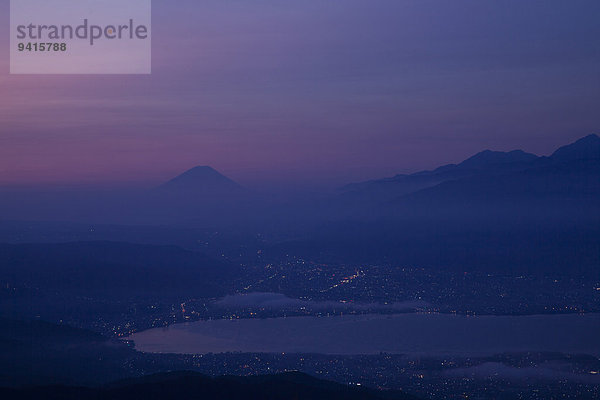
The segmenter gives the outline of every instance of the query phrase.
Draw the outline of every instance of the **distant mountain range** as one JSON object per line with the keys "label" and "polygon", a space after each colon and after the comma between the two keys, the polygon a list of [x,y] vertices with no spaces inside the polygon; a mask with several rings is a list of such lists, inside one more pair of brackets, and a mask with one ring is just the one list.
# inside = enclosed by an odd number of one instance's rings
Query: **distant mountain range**
{"label": "distant mountain range", "polygon": [[191,218],[222,221],[228,218],[232,223],[245,220],[251,215],[259,221],[276,214],[279,219],[286,218],[292,223],[294,218],[304,221],[329,219],[395,216],[475,215],[480,216],[492,213],[507,215],[561,214],[570,217],[573,212],[584,214],[592,210],[600,195],[600,138],[593,134],[559,148],[550,156],[539,156],[519,150],[506,152],[485,150],[457,164],[445,165],[430,171],[424,171],[343,186],[340,194],[323,201],[300,203],[270,203],[267,197],[252,193],[208,166],[195,167],[160,186],[143,202],[151,215],[170,215],[174,219],[184,220]]}
{"label": "distant mountain range", "polygon": [[267,225],[288,227],[317,224],[325,220],[337,220],[350,218],[406,216],[437,216],[455,214],[460,216],[477,213],[477,217],[501,211],[505,215],[528,215],[534,213],[559,216],[574,212],[584,215],[598,208],[600,192],[600,138],[596,135],[589,135],[571,144],[561,147],[548,157],[541,157],[519,150],[504,152],[485,150],[457,164],[444,165],[437,169],[347,185],[334,196],[301,196],[285,194],[274,196],[247,189],[208,166],[197,166],[152,189],[123,191],[61,190],[33,192],[4,191],[0,193],[0,218],[19,220],[48,220],[141,225],[177,225],[209,227],[213,229],[246,225],[261,230]]}
{"label": "distant mountain range", "polygon": [[342,198],[355,204],[368,203],[405,205],[411,207],[435,207],[447,205],[451,202],[475,203],[481,201],[518,200],[546,200],[551,197],[575,200],[585,200],[600,195],[600,139],[595,133],[558,149],[550,157],[541,157],[518,150],[507,152],[483,151],[458,164],[445,165],[434,170],[348,185],[342,188]]}
{"label": "distant mountain range", "polygon": [[458,164],[448,165],[429,171],[349,185],[329,204],[328,213],[329,219],[304,235],[272,247],[275,254],[299,256],[337,262],[377,262],[471,271],[572,274],[598,276],[600,255],[600,138],[596,135],[590,135],[560,148],[548,157],[540,157],[520,151],[504,152],[484,151]]}
{"label": "distant mountain range", "polygon": [[[586,160],[600,160],[600,138],[596,134],[591,134],[571,144],[559,148],[550,157],[540,156],[520,150],[514,150],[508,152],[485,150],[478,153],[458,164],[451,164],[442,166],[431,171],[423,171],[411,174],[401,174],[393,177],[346,185],[340,190],[347,195],[364,195],[374,199],[379,196],[392,198],[437,185],[444,182],[483,175],[496,175],[544,167],[555,166],[562,163],[580,162]],[[234,181],[209,166],[198,166],[188,170],[158,187],[157,190],[163,193],[169,192],[180,195],[190,194],[207,195],[236,194],[242,193],[245,189]]]}

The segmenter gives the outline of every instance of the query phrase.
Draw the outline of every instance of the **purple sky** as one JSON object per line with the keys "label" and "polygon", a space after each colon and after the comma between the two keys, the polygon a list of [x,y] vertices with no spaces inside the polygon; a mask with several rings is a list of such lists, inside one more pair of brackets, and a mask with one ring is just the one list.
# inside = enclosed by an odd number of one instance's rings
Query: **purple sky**
{"label": "purple sky", "polygon": [[457,162],[483,149],[509,150],[517,148],[546,155],[559,146],[600,129],[600,5],[599,1],[369,0],[324,1],[240,0],[153,1],[153,75],[145,76],[8,76],[8,0],[0,0],[0,184],[141,182],[158,182],[196,165],[210,165],[245,185],[264,185],[291,182],[335,185]]}

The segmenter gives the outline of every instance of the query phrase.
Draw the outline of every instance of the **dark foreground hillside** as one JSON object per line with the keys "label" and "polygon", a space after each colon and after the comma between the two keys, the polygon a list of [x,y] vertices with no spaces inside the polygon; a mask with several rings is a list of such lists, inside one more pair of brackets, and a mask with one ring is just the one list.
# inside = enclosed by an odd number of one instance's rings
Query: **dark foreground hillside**
{"label": "dark foreground hillside", "polygon": [[0,389],[0,397],[6,400],[45,399],[56,399],[75,400],[83,399],[98,400],[103,399],[120,400],[175,399],[179,400],[196,399],[210,400],[247,399],[282,400],[293,399],[334,400],[338,399],[353,400],[389,399],[406,400],[417,398],[398,392],[380,392],[364,388],[347,386],[317,379],[298,372],[294,372],[276,375],[251,377],[225,377],[211,378],[201,374],[190,372],[176,372],[178,373],[160,374],[121,382],[102,388],[94,388],[55,386],[12,389]]}

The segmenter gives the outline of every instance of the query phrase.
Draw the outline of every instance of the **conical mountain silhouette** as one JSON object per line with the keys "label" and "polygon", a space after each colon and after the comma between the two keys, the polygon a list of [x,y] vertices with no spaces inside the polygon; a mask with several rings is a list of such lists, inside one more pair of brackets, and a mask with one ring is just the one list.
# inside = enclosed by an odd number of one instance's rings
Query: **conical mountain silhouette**
{"label": "conical mountain silhouette", "polygon": [[232,193],[242,191],[243,188],[238,184],[209,166],[197,166],[181,174],[160,186],[159,188],[161,192],[190,193],[217,194]]}

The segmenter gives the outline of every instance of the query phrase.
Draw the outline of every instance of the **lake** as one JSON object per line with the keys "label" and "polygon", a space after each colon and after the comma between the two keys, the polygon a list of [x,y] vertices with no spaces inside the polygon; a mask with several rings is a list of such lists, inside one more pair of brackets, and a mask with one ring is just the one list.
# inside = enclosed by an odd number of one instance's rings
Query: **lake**
{"label": "lake", "polygon": [[391,315],[351,315],[324,317],[296,317],[261,319],[212,320],[177,324],[164,328],[155,328],[131,335],[128,339],[134,340],[136,349],[143,352],[196,354],[230,352],[305,353],[337,354],[341,355],[389,353],[396,354],[415,354],[482,355],[505,352],[532,351],[547,351],[569,353],[582,353],[600,356],[600,314],[537,315],[519,316],[472,316],[420,313],[407,313]]}

